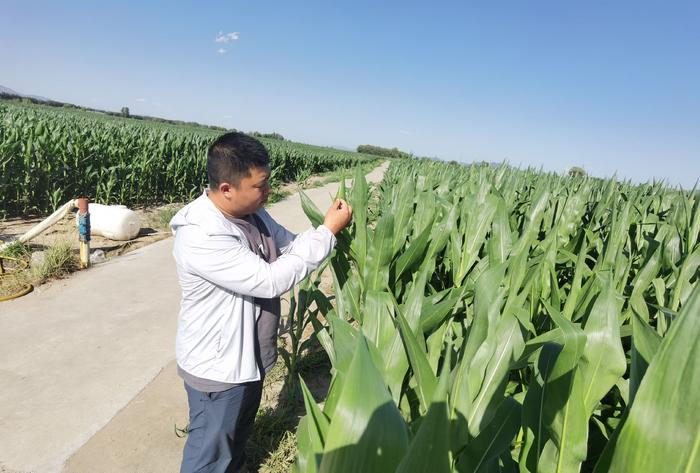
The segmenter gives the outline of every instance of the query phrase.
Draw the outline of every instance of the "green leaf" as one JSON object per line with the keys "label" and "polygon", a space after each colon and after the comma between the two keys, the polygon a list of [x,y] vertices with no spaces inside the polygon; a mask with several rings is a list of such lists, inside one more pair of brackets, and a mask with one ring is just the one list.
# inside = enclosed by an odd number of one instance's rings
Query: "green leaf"
{"label": "green leaf", "polygon": [[367,259],[363,278],[366,290],[383,290],[387,285],[388,281],[389,267],[393,255],[392,242],[394,228],[393,223],[393,216],[390,214],[385,214],[379,221],[373,234],[371,244],[368,248],[367,253]]}
{"label": "green leaf", "polygon": [[474,319],[470,328],[469,336],[465,350],[464,357],[471,360],[480,346],[490,333],[494,331],[499,318],[505,292],[501,286],[503,282],[505,267],[504,265],[497,265],[490,268],[482,274],[476,282],[474,293]]}
{"label": "green leaf", "polygon": [[429,226],[425,228],[419,236],[413,240],[403,253],[397,258],[395,265],[395,278],[398,280],[405,272],[410,270],[416,263],[422,259],[426,252],[430,238],[432,227]]}
{"label": "green leaf", "polygon": [[341,172],[341,177],[339,183],[339,188],[336,197],[337,199],[341,199],[345,200],[347,198],[346,194],[347,192],[346,185],[345,172],[343,172],[342,174]]}
{"label": "green leaf", "polygon": [[408,434],[404,420],[393,402],[379,371],[372,361],[364,336],[359,336],[351,365],[346,375],[344,386],[331,421],[326,439],[325,447],[319,471],[323,473],[388,472],[394,471],[407,451],[408,443]]}
{"label": "green leaf", "polygon": [[363,322],[361,329],[366,338],[374,344],[381,353],[384,353],[389,347],[396,332],[393,320],[393,314],[394,304],[393,299],[389,293],[376,291],[368,291],[366,294],[366,299],[364,311]]}
{"label": "green leaf", "polygon": [[306,384],[301,376],[299,376],[300,384],[304,400],[305,407],[309,420],[310,424],[318,435],[319,445],[322,448],[325,443],[325,439],[329,428],[329,420],[321,410],[312,395]]}
{"label": "green leaf", "polygon": [[[392,202],[391,209],[395,219],[395,228],[404,229],[410,225],[414,210],[412,200],[406,200],[400,197]],[[407,232],[398,231],[393,234],[393,254],[398,253],[404,245],[407,237]],[[401,196],[412,196],[414,193],[414,185],[412,181],[407,181],[401,184],[398,195]]]}
{"label": "green leaf", "polygon": [[410,444],[407,454],[395,472],[400,473],[422,473],[445,472],[450,471],[450,461],[449,452],[450,448],[449,437],[450,423],[446,399],[449,380],[451,354],[451,346],[444,361],[441,374],[426,416],[421,419],[420,427]]}
{"label": "green leaf", "polygon": [[333,345],[335,354],[335,363],[334,368],[343,372],[347,371],[352,359],[354,353],[356,342],[357,330],[348,323],[338,318],[337,316],[329,314],[329,320],[332,332]]}
{"label": "green leaf", "polygon": [[499,321],[494,334],[486,339],[475,355],[470,366],[469,379],[469,387],[478,387],[478,392],[473,397],[469,414],[467,418],[469,431],[472,436],[477,436],[491,420],[495,414],[496,408],[500,404],[507,380],[510,367],[519,357],[524,347],[524,342],[520,325],[513,314],[504,314]]}
{"label": "green leaf", "polygon": [[318,461],[314,443],[311,436],[309,425],[309,416],[303,416],[298,423],[296,434],[297,444],[297,459],[293,467],[295,471],[307,473],[316,473],[320,464],[320,458],[322,451],[322,447],[318,455]]}
{"label": "green leaf", "polygon": [[461,248],[461,256],[455,278],[456,285],[461,285],[472,266],[477,261],[481,246],[483,245],[497,206],[497,200],[491,195],[475,209],[469,212],[469,215],[464,236],[464,243]]}
{"label": "green leaf", "polygon": [[609,391],[626,371],[627,365],[624,350],[621,343],[619,326],[620,320],[620,301],[608,277],[601,281],[602,291],[596,300],[589,315],[584,328],[586,343],[579,366],[581,380],[584,387],[584,404],[588,417],[592,414],[595,407],[598,403]]}
{"label": "green leaf", "polygon": [[[326,352],[332,365],[335,366],[336,363],[335,358],[335,350],[333,345],[333,341],[330,335],[326,329],[319,320],[315,317],[311,317],[311,322],[314,329],[315,335],[319,342]],[[332,310],[328,315],[329,319],[330,317],[337,317]]]}
{"label": "green leaf", "polygon": [[418,393],[423,412],[427,412],[430,403],[437,383],[437,379],[431,369],[425,349],[422,345],[422,336],[420,342],[416,337],[401,311],[397,309],[395,321],[403,339],[413,373],[417,381]]}
{"label": "green leaf", "polygon": [[[505,268],[503,264],[487,269],[478,279],[475,288],[474,317],[456,369],[455,378],[452,386],[450,399],[451,405],[451,415],[453,419],[459,418],[468,419],[473,409],[472,402],[481,386],[481,379],[478,386],[470,386],[473,371],[471,367],[472,362],[477,352],[490,333],[495,332],[505,291],[501,286]],[[457,436],[460,442],[464,439],[465,433],[459,432]]]}
{"label": "green leaf", "polygon": [[510,226],[505,202],[502,198],[498,198],[497,202],[496,211],[492,223],[491,236],[487,241],[489,260],[494,264],[499,264],[505,262],[512,246],[512,239]]}
{"label": "green leaf", "polygon": [[661,336],[635,311],[633,311],[632,320],[632,330],[633,328],[631,355],[630,378],[630,399],[633,401],[648,367],[656,354],[662,341]]}
{"label": "green leaf", "polygon": [[470,440],[465,449],[459,457],[457,466],[459,472],[470,473],[497,471],[497,458],[504,453],[509,453],[511,444],[520,428],[521,411],[522,406],[512,398],[506,398],[499,405],[493,419],[481,432],[476,438]]}
{"label": "green leaf", "polygon": [[586,337],[582,331],[543,300],[552,319],[562,331],[563,345],[548,343],[544,344],[534,370],[535,378],[530,384],[524,401],[523,410],[524,443],[520,455],[520,467],[522,472],[555,472],[560,473],[578,470],[586,455],[586,447],[588,417],[585,413],[583,391],[580,379],[577,375],[577,367],[586,343]]}
{"label": "green leaf", "polygon": [[304,212],[307,216],[314,227],[321,225],[324,221],[324,217],[313,202],[303,191],[299,191],[300,200],[302,208]]}
{"label": "green leaf", "polygon": [[325,414],[320,410],[308,388],[302,378],[299,377],[307,415],[302,418],[297,429],[298,449],[298,465],[301,471],[308,472],[317,472],[320,465],[321,456],[324,448],[325,438],[329,428],[329,421]]}
{"label": "green leaf", "polygon": [[419,328],[422,315],[423,303],[425,300],[425,291],[426,283],[430,275],[434,272],[435,264],[433,260],[428,260],[424,262],[419,271],[414,277],[413,281],[404,295],[405,303],[403,306],[405,317],[414,333]]}
{"label": "green leaf", "polygon": [[366,180],[362,169],[359,165],[356,169],[355,176],[351,190],[350,203],[353,209],[353,219],[354,237],[352,241],[351,247],[357,259],[358,269],[362,272],[365,265],[367,253],[367,209],[369,194]]}
{"label": "green leaf", "polygon": [[466,288],[454,288],[449,296],[440,302],[431,304],[427,303],[424,303],[421,310],[421,317],[420,322],[421,328],[424,332],[428,332],[434,329],[452,312],[456,305],[460,303],[463,299]]}
{"label": "green leaf", "polygon": [[361,298],[361,289],[357,278],[350,278],[342,288],[340,296],[343,300],[343,306],[349,316],[362,323],[364,315],[361,306],[362,303]]}
{"label": "green leaf", "polygon": [[622,428],[609,468],[603,471],[616,472],[620,471],[649,472],[670,471],[687,473],[700,471],[700,411],[697,407],[700,403],[700,320],[700,288],[696,287],[661,344],[642,381],[627,419]]}

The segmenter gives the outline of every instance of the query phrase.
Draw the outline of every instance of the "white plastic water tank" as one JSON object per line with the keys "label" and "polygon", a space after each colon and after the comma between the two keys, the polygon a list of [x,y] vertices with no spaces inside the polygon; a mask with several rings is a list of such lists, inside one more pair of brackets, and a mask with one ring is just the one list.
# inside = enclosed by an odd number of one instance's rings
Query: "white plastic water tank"
{"label": "white plastic water tank", "polygon": [[[90,217],[91,235],[101,236],[109,239],[123,241],[130,240],[136,237],[140,231],[141,225],[139,216],[133,211],[122,205],[106,205],[90,203],[89,208]],[[76,223],[78,223],[78,215],[76,212]]]}

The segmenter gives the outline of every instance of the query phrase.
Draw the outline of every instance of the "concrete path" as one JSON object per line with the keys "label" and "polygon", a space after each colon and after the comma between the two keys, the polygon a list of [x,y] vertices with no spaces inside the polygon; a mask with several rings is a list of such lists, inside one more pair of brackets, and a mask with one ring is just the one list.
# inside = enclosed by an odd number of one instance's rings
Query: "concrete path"
{"label": "concrete path", "polygon": [[[183,440],[174,436],[174,425],[184,426],[187,421],[187,405],[181,383],[174,370],[174,339],[180,294],[171,253],[173,239],[166,239],[39,289],[24,298],[0,304],[0,472],[168,472],[178,470]],[[296,194],[267,208],[276,220],[294,232],[304,231],[309,225]],[[337,183],[305,191],[323,212],[327,209],[338,188]],[[366,176],[370,182],[381,181],[386,163]]]}

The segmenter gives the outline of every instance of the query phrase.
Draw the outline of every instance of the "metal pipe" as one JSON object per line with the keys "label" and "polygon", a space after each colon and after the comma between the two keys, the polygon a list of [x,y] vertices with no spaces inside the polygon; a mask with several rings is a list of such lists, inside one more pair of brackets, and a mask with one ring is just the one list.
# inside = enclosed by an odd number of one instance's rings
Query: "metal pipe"
{"label": "metal pipe", "polygon": [[89,258],[90,254],[90,225],[89,202],[88,198],[77,198],[78,208],[79,231],[80,249],[80,269],[88,268],[90,264]]}

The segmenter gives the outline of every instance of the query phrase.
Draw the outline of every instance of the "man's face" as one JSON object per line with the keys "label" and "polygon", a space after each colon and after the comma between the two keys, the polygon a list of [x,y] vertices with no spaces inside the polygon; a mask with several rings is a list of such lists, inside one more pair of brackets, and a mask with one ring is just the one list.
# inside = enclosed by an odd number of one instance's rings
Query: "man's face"
{"label": "man's face", "polygon": [[264,206],[267,200],[270,190],[268,181],[270,174],[269,168],[259,168],[255,167],[250,169],[250,176],[241,179],[237,187],[232,185],[222,184],[219,189],[225,198],[228,206],[227,212],[235,216],[243,216],[253,213]]}

